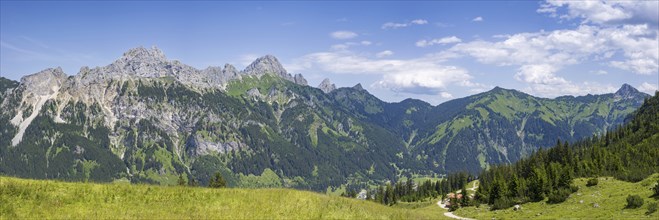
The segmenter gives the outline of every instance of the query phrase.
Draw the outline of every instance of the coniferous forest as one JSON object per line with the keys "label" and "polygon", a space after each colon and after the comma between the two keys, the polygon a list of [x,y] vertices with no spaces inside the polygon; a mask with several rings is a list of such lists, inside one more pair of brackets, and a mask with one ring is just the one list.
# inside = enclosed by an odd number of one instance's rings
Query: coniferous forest
{"label": "coniferous forest", "polygon": [[[634,182],[642,180],[648,176],[659,171],[659,92],[653,97],[646,99],[643,106],[635,112],[625,125],[612,130],[601,136],[596,136],[574,143],[569,143],[558,141],[554,147],[547,150],[541,149],[530,156],[512,164],[494,166],[488,170],[482,172],[479,177],[480,185],[474,198],[479,202],[490,204],[493,209],[507,208],[522,203],[542,200],[548,197],[548,203],[559,203],[565,200],[569,194],[579,189],[571,185],[573,178],[609,176],[625,181]],[[597,179],[591,179],[588,185],[597,185]]]}

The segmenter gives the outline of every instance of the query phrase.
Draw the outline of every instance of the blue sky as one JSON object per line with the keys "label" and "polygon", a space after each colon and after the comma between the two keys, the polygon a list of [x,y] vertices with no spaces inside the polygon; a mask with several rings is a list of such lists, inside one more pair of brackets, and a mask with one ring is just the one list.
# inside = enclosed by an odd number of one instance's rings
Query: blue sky
{"label": "blue sky", "polygon": [[61,66],[68,75],[75,75],[82,66],[106,66],[131,48],[157,46],[171,59],[175,59],[199,69],[229,63],[241,68],[258,57],[267,54],[275,55],[290,73],[302,73],[313,87],[327,77],[342,88],[360,83],[372,93],[386,101],[398,101],[408,98],[418,98],[434,104],[488,90],[496,86],[520,90],[541,97],[594,94],[613,92],[626,82],[650,94],[657,89],[659,78],[659,6],[657,1],[627,2],[593,1],[585,2],[551,1],[485,1],[397,2],[393,1],[335,2],[173,2],[30,2],[0,2],[0,75],[14,80],[49,67]]}

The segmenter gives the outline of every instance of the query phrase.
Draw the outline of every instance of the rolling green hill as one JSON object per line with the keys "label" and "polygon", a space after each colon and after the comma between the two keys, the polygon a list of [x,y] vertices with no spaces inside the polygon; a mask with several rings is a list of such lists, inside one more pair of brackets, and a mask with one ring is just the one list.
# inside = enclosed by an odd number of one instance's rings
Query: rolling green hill
{"label": "rolling green hill", "polygon": [[419,208],[393,208],[372,202],[325,195],[311,192],[286,189],[218,189],[127,184],[123,183],[107,184],[71,183],[43,180],[30,180],[6,177],[0,177],[0,218],[5,219],[60,219],[64,218],[87,219],[212,219],[442,219],[444,211],[434,204]]}
{"label": "rolling green hill", "polygon": [[[659,118],[659,91],[654,96],[646,99],[643,104],[628,120],[627,124],[600,136],[586,139],[572,144],[558,142],[555,147],[547,150],[540,150],[525,158],[512,164],[494,166],[490,169],[483,171],[479,176],[480,185],[475,194],[475,200],[486,205],[476,209],[466,206],[465,210],[457,212],[469,216],[477,216],[481,218],[493,216],[500,217],[527,218],[535,215],[550,218],[560,217],[627,218],[641,218],[652,202],[656,210],[657,197],[652,190],[659,182]],[[631,195],[639,196],[638,200],[644,201],[645,205],[638,208],[625,208],[628,203],[626,198]],[[521,204],[528,207],[528,211],[511,212],[510,207]],[[500,211],[483,211],[485,210],[502,210]],[[655,219],[657,214],[652,214]]]}

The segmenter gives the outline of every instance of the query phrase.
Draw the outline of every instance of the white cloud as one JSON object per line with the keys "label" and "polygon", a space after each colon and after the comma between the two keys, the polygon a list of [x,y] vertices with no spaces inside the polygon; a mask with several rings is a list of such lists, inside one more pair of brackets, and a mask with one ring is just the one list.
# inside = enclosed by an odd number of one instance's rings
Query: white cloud
{"label": "white cloud", "polygon": [[533,94],[544,97],[556,97],[566,95],[572,95],[577,96],[591,94],[596,94],[611,93],[615,92],[617,88],[609,84],[604,85],[599,83],[591,82],[576,83],[572,82],[567,82],[567,83],[555,85],[531,84],[527,87],[521,90],[529,94]]}
{"label": "white cloud", "polygon": [[564,78],[558,77],[554,74],[558,69],[552,65],[544,64],[539,64],[537,65],[526,65],[522,66],[514,77],[516,80],[534,84],[551,85],[556,85],[568,83]]}
{"label": "white cloud", "polygon": [[483,21],[483,18],[480,16],[476,17],[471,20],[475,22],[479,22]]}
{"label": "white cloud", "polygon": [[421,19],[417,19],[412,21],[411,20],[411,24],[415,24],[420,25],[427,24],[428,22],[427,20]]}
{"label": "white cloud", "polygon": [[651,95],[654,95],[657,90],[659,90],[659,86],[657,84],[647,83],[649,82],[644,82],[639,86],[638,87],[639,91],[641,91],[647,93]]}
{"label": "white cloud", "polygon": [[[448,50],[439,52],[447,57],[462,56],[466,55],[474,58],[480,63],[502,66],[517,66],[518,72],[513,76],[516,80],[529,84],[525,91],[532,94],[551,97],[568,94],[573,95],[583,95],[591,93],[615,92],[616,87],[595,82],[573,82],[559,75],[560,71],[566,66],[589,62],[597,62],[641,75],[658,75],[659,68],[659,32],[656,28],[656,23],[641,23],[635,22],[639,14],[643,14],[647,18],[649,13],[641,13],[639,7],[626,7],[637,3],[625,2],[573,1],[563,2],[551,1],[541,7],[537,12],[550,14],[564,19],[583,18],[583,22],[575,28],[513,34],[509,35],[498,35],[491,41],[479,40],[463,43],[458,43]],[[417,43],[418,46],[429,46],[429,41]],[[563,6],[568,7],[567,14],[561,14]],[[593,73],[598,74],[608,74],[601,70]],[[625,20],[627,24],[618,23]],[[638,3],[643,6],[648,3]],[[646,86],[650,91],[651,86]]]}
{"label": "white cloud", "polygon": [[[571,19],[580,18],[584,23],[605,24],[619,24],[623,22],[628,23],[653,23],[656,25],[659,20],[659,1],[612,1],[608,0],[588,1],[575,1],[553,0],[547,0],[537,11],[540,13],[546,13],[553,17],[558,17],[562,19]],[[563,8],[567,9],[567,14],[559,14],[558,11]]]}
{"label": "white cloud", "polygon": [[[610,65],[622,69],[641,74],[656,74],[659,69],[659,44],[658,31],[649,29],[648,25],[626,25],[618,27],[601,27],[586,25],[581,25],[574,29],[564,29],[547,32],[543,31],[528,33],[520,33],[507,36],[499,36],[498,41],[488,41],[478,40],[466,43],[459,43],[446,52],[470,55],[480,62],[502,66],[519,65],[551,64],[559,69],[564,66],[581,63],[585,60],[593,60],[605,62],[609,61]],[[623,56],[613,56],[619,54]]]}
{"label": "white cloud", "polygon": [[362,41],[360,42],[347,42],[339,44],[332,45],[331,48],[333,50],[348,50],[350,47],[355,46],[368,46],[372,44],[372,42],[370,41]]}
{"label": "white cloud", "polygon": [[[358,74],[381,75],[381,78],[371,85],[375,88],[385,88],[397,92],[402,92],[418,94],[430,94],[437,95],[446,90],[447,86],[454,85],[472,88],[485,87],[481,84],[470,81],[472,77],[465,69],[454,66],[442,65],[435,59],[429,56],[420,58],[403,60],[404,59],[373,59],[348,51],[337,51],[335,52],[322,52],[309,54],[295,60],[293,65],[289,68],[295,72],[299,72],[310,69],[324,71],[336,74]],[[384,51],[380,53],[388,53]]]}
{"label": "white cloud", "polygon": [[428,23],[428,21],[423,19],[415,19],[410,22],[402,23],[389,22],[385,23],[381,26],[381,28],[386,30],[389,29],[395,29],[407,27],[413,25],[423,25]]}
{"label": "white cloud", "polygon": [[358,36],[358,34],[354,32],[348,31],[334,31],[336,32],[332,32],[330,35],[332,38],[339,39],[341,40],[354,38]]}
{"label": "white cloud", "polygon": [[446,44],[459,43],[463,41],[459,38],[455,36],[450,36],[452,37],[447,37],[429,40],[420,40],[416,42],[416,46],[419,47],[424,47],[431,46],[437,44]]}
{"label": "white cloud", "polygon": [[609,73],[607,71],[603,70],[597,70],[599,71],[595,71],[594,74],[599,75],[606,75]]}
{"label": "white cloud", "polygon": [[349,47],[349,45],[345,44],[334,44],[336,45],[332,45],[331,48],[333,50],[347,50]]}
{"label": "white cloud", "polygon": [[385,50],[385,51],[380,52],[376,54],[376,57],[380,58],[390,56],[394,54],[394,52],[389,50]]}
{"label": "white cloud", "polygon": [[445,99],[452,99],[454,96],[451,94],[447,92],[441,92],[439,93],[440,97],[441,97]]}

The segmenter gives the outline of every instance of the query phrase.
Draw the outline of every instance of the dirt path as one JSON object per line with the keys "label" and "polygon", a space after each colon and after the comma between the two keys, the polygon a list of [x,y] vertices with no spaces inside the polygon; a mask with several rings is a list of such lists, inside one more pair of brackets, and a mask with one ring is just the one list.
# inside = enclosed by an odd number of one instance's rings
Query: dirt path
{"label": "dirt path", "polygon": [[[455,219],[464,220],[474,220],[474,219],[457,216],[458,215],[453,214],[453,212],[446,212],[443,214],[447,217]],[[437,205],[444,209],[447,209],[440,199],[437,203]],[[474,182],[472,186],[473,187],[468,189],[471,190],[475,191],[478,187],[476,184],[476,182]],[[457,193],[460,193],[461,191],[462,190],[458,190]]]}
{"label": "dirt path", "polygon": [[[461,217],[454,214],[452,213],[454,212],[446,212],[443,214],[447,217],[455,219],[464,220],[473,220],[475,219]],[[437,202],[437,205],[444,209],[448,209],[447,210],[449,209],[445,207],[441,200]]]}

